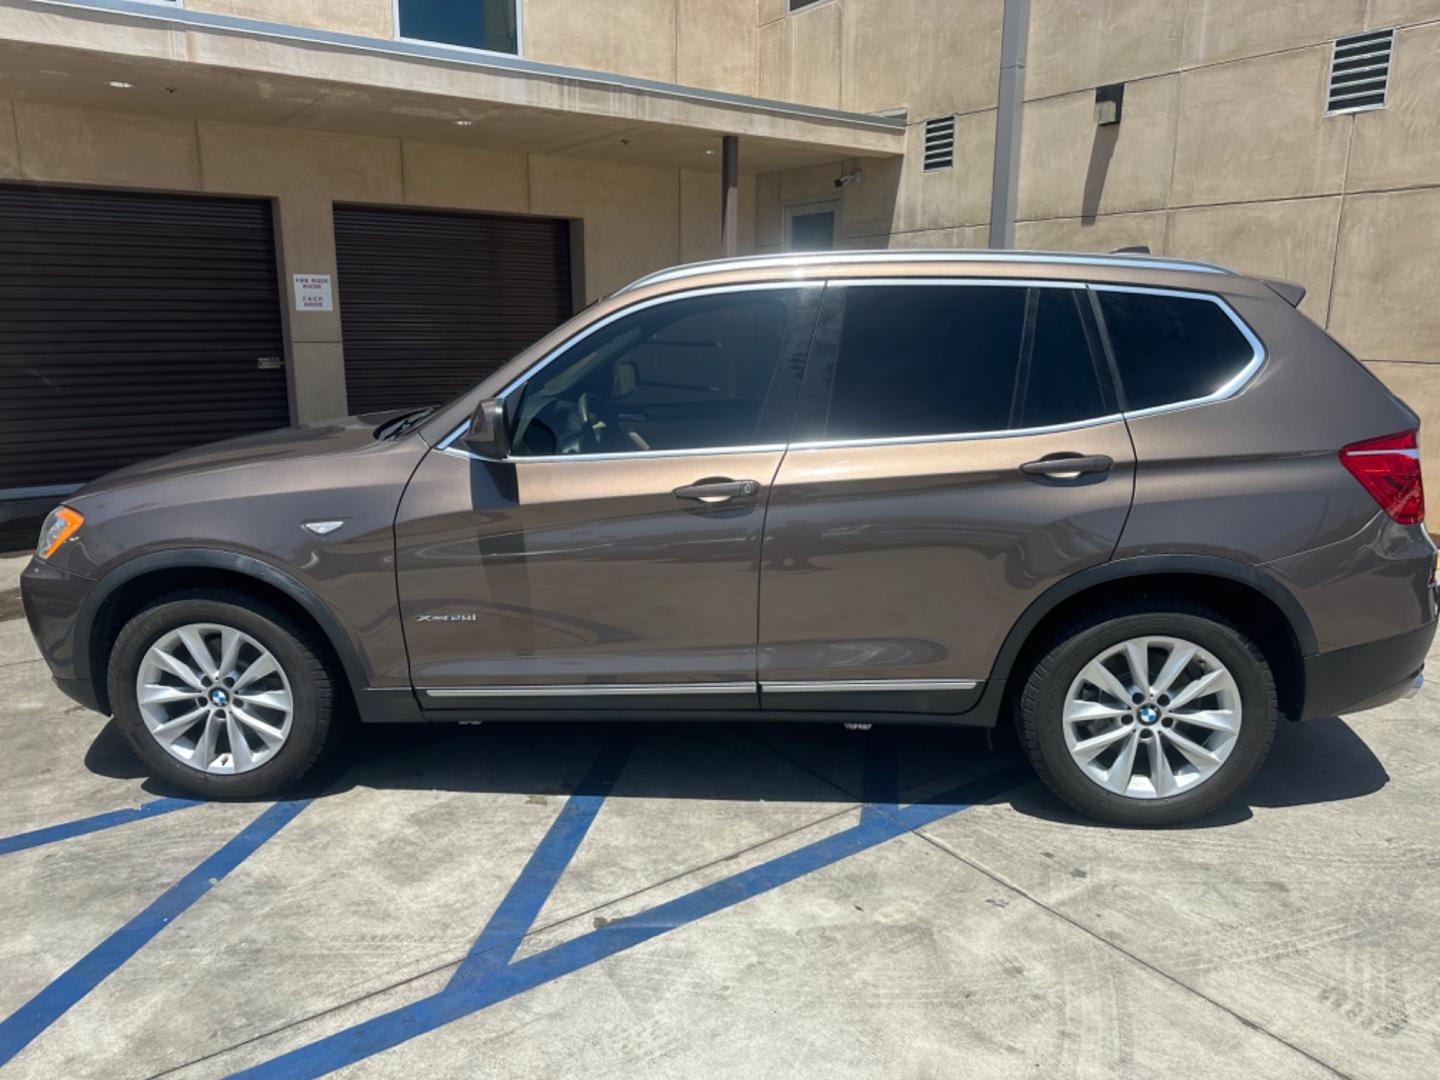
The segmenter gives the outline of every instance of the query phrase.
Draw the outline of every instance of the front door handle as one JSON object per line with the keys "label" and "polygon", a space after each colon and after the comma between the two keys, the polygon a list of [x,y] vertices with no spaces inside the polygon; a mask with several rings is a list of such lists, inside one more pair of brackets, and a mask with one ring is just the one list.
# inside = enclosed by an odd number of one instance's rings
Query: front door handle
{"label": "front door handle", "polygon": [[1057,479],[1068,479],[1087,474],[1108,472],[1113,466],[1113,459],[1106,455],[1062,454],[1048,455],[1041,459],[1024,463],[1019,470],[1028,475],[1042,476]]}
{"label": "front door handle", "polygon": [[759,482],[752,480],[734,480],[724,477],[715,477],[700,480],[693,484],[674,489],[672,493],[676,498],[694,500],[711,505],[721,504],[739,498],[749,498],[758,494],[760,487]]}

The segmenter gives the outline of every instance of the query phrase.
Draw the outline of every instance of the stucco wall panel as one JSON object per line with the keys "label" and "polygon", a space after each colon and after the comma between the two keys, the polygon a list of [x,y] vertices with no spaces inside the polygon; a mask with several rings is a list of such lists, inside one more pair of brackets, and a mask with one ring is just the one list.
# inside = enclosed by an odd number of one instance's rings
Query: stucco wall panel
{"label": "stucco wall panel", "polygon": [[986,0],[966,0],[963,7],[954,0],[845,0],[842,12],[843,55],[842,82],[843,108],[856,111],[875,111],[908,106],[911,120],[994,107],[996,100],[1003,3]]}
{"label": "stucco wall panel", "polygon": [[758,29],[751,4],[732,0],[677,0],[677,81],[683,84],[713,88],[753,96],[757,91],[757,67]]}
{"label": "stucco wall panel", "polygon": [[200,186],[200,164],[193,121],[186,118],[168,118],[19,102],[13,108],[24,173],[26,179],[168,189],[194,189]]}
{"label": "stucco wall panel", "polygon": [[493,152],[446,143],[421,142],[407,139],[403,141],[404,195],[406,202],[418,205],[490,211],[525,213],[529,207],[528,160],[525,154]]}
{"label": "stucco wall panel", "polygon": [[1179,106],[1181,119],[1175,157],[1171,205],[1260,200],[1340,192],[1344,176],[1349,120],[1323,117],[1330,48],[1315,47],[1189,71],[1181,75]]}
{"label": "stucco wall panel", "polygon": [[308,27],[364,36],[386,38],[394,36],[392,0],[187,0],[187,9]]}
{"label": "stucco wall panel", "polygon": [[[680,261],[689,262],[723,257],[721,228],[722,208],[720,174],[712,172],[682,170],[680,174],[681,190],[680,215]],[[742,255],[755,249],[757,181],[754,176],[743,176],[741,180],[738,231],[738,250]]]}
{"label": "stucco wall panel", "polygon": [[1364,29],[1365,0],[1191,0],[1186,25],[1184,61],[1188,67],[1325,42],[1339,36]]}
{"label": "stucco wall panel", "polygon": [[786,19],[791,33],[790,81],[789,101],[837,109],[841,104],[842,54],[841,31],[843,5],[832,3],[805,10]]}
{"label": "stucco wall panel", "polygon": [[679,219],[680,184],[677,170],[655,169],[591,160],[536,155],[531,158],[531,211],[536,214],[585,218],[586,301],[596,299],[648,272],[673,264],[680,256]]}
{"label": "stucco wall panel", "polygon": [[1335,269],[1334,292],[1329,324],[1329,331],[1363,360],[1434,361],[1440,358],[1440,304],[1435,303],[1435,282],[1440,279],[1440,187],[1420,190],[1347,196],[1343,213]]}
{"label": "stucco wall panel", "polygon": [[1301,309],[1323,327],[1327,316],[1333,257],[1341,208],[1340,196],[1322,198],[1176,210],[1171,215],[1165,254],[1215,262],[1240,271],[1295,281],[1305,286],[1308,292]]}
{"label": "stucco wall panel", "polygon": [[1096,85],[1174,71],[1180,66],[1187,0],[1033,0],[1027,67],[1026,96],[1033,98],[1090,88]]}
{"label": "stucco wall panel", "polygon": [[1174,147],[1179,79],[1175,76],[1135,82],[1127,86],[1121,124],[1098,126],[1093,122],[1094,94],[1087,91],[1027,103],[1024,112],[1018,210],[1022,219],[1104,214],[1164,208],[1167,200]]}
{"label": "stucco wall panel", "polygon": [[1356,114],[1348,189],[1354,191],[1440,183],[1440,22],[1398,32],[1392,56],[1391,78],[1387,108]]}
{"label": "stucco wall panel", "polygon": [[528,59],[668,81],[676,79],[676,0],[627,0],[623,3],[578,3],[573,0],[528,0],[523,6],[523,48]]}
{"label": "stucco wall panel", "polygon": [[15,124],[15,118],[12,102],[0,98],[0,177],[11,178],[18,178],[20,174],[19,145]]}
{"label": "stucco wall panel", "polygon": [[1076,218],[1023,222],[1016,224],[1016,247],[1020,249],[1051,251],[1084,251],[1107,252],[1122,246],[1145,244],[1157,255],[1163,252],[1167,213],[1158,212],[1106,215],[1089,222]]}

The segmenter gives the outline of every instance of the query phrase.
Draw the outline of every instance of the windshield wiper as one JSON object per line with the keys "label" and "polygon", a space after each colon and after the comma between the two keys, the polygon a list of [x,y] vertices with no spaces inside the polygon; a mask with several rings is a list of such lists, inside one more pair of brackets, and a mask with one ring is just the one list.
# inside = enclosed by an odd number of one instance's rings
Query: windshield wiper
{"label": "windshield wiper", "polygon": [[376,438],[382,440],[392,440],[407,433],[426,420],[437,410],[440,406],[429,406],[405,414],[389,421],[378,429],[375,434]]}

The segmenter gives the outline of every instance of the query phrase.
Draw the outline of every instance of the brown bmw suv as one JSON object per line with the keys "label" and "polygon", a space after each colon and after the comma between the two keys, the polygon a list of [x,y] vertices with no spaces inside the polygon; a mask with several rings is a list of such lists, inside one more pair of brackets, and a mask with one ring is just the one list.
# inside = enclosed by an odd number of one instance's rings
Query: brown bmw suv
{"label": "brown bmw suv", "polygon": [[124,469],[86,487],[53,514],[22,582],[27,618],[61,689],[118,722],[155,775],[206,796],[279,793],[310,767],[353,715],[370,722],[580,718],[751,718],[987,726],[1014,721],[1041,777],[1067,803],[1110,822],[1165,825],[1209,812],[1236,794],[1263,760],[1278,723],[1370,708],[1414,689],[1436,626],[1435,549],[1424,527],[1415,415],[1295,307],[1303,290],[1201,264],[1129,256],[876,252],[752,258],[686,266],[648,276],[583,312],[458,399],[438,408],[238,439]]}

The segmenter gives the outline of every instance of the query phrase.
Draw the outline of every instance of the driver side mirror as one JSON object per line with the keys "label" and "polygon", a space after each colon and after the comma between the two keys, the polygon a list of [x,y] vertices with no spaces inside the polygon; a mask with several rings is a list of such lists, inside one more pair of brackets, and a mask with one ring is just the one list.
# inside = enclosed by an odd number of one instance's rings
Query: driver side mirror
{"label": "driver side mirror", "polygon": [[496,398],[481,400],[474,413],[469,428],[461,440],[472,453],[485,458],[498,461],[508,458],[511,450],[503,400]]}

